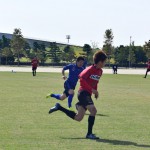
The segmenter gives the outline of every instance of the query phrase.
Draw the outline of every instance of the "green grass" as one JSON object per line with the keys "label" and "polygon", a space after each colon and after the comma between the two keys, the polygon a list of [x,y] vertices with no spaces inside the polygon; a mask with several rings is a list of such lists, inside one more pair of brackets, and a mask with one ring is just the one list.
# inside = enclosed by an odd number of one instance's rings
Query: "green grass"
{"label": "green grass", "polygon": [[[38,73],[38,77],[32,77],[30,73],[1,73],[0,74],[0,150],[79,150],[139,150],[150,149],[150,77],[143,79],[142,76],[134,75],[104,75],[101,79],[99,86],[100,97],[99,101],[95,101],[98,111],[94,128],[94,132],[102,138],[101,140],[97,141],[88,140],[84,139],[86,132],[88,115],[86,115],[83,121],[79,123],[72,120],[60,112],[48,115],[49,108],[53,106],[57,101],[53,99],[47,100],[44,98],[49,91],[54,91],[59,94],[63,89],[63,81],[60,74],[50,73]],[[67,105],[67,101],[61,102],[64,107]],[[73,103],[77,101],[76,95]]]}

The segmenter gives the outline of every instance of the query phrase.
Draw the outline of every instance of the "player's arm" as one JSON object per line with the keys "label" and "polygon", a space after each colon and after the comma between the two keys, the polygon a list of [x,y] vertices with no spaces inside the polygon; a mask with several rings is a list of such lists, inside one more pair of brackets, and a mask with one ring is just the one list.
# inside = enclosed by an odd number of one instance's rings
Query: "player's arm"
{"label": "player's arm", "polygon": [[62,70],[62,77],[65,81],[67,78],[65,74],[65,70],[69,70],[70,69],[72,65],[69,65],[65,66]]}
{"label": "player's arm", "polygon": [[[99,96],[99,94],[100,93],[96,92],[95,97],[97,100]],[[97,91],[99,91],[97,89],[97,85],[99,84],[96,84],[95,89]]]}
{"label": "player's arm", "polygon": [[66,78],[64,67],[62,70],[62,77],[65,81],[67,77]]}

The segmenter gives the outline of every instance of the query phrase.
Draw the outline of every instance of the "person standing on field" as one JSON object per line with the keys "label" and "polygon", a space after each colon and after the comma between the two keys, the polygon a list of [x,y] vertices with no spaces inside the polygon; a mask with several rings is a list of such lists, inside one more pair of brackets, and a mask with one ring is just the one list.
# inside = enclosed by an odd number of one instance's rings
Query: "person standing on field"
{"label": "person standing on field", "polygon": [[118,67],[115,63],[112,68],[113,69],[113,73],[116,74],[117,74]]}
{"label": "person standing on field", "polygon": [[148,73],[150,70],[150,60],[149,58],[147,65],[147,70],[144,78],[146,78]]}
{"label": "person standing on field", "polygon": [[34,57],[31,62],[32,66],[32,72],[33,76],[36,76],[36,71],[39,64],[39,62],[37,58],[38,57]]}

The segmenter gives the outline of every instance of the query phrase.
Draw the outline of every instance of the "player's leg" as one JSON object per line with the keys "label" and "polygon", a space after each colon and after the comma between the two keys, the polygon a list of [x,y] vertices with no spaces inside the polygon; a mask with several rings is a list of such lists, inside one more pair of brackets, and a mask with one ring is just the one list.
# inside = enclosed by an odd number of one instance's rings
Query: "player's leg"
{"label": "player's leg", "polygon": [[58,100],[63,100],[67,98],[67,97],[65,93],[61,94],[57,94],[51,93],[52,94],[48,94],[46,97],[46,98],[50,98],[50,97],[54,98]]}
{"label": "player's leg", "polygon": [[97,111],[94,105],[93,103],[93,105],[89,105],[86,107],[90,113],[88,120],[88,130],[86,138],[93,139],[100,139],[94,135],[93,132],[92,132],[95,120],[95,118]]}
{"label": "player's leg", "polygon": [[147,76],[148,70],[147,68],[146,73],[144,78],[148,77]]}
{"label": "player's leg", "polygon": [[99,138],[95,136],[92,132],[93,127],[95,119],[95,116],[97,111],[92,100],[91,95],[89,92],[85,91],[79,91],[78,93],[78,97],[79,103],[76,104],[77,110],[79,109],[79,106],[81,106],[86,110],[88,109],[90,113],[88,120],[88,131],[86,137],[86,138],[91,139],[97,139]]}
{"label": "player's leg", "polygon": [[113,69],[113,74],[115,74],[115,69]]}
{"label": "player's leg", "polygon": [[72,106],[72,102],[74,95],[74,91],[75,90],[71,89],[67,92],[69,93],[68,100],[68,107],[71,108]]}
{"label": "player's leg", "polygon": [[59,110],[64,113],[69,117],[73,119],[74,120],[78,121],[78,122],[82,121],[82,120],[84,117],[86,110],[81,106],[79,106],[78,111],[77,113],[73,112],[75,111],[69,110],[63,107],[58,103],[54,106],[54,107],[50,109],[49,113],[52,113]]}
{"label": "player's leg", "polygon": [[148,72],[150,72],[150,69],[148,69]]}
{"label": "player's leg", "polygon": [[35,77],[36,75],[36,69],[38,68],[35,68],[34,73]]}
{"label": "player's leg", "polygon": [[64,90],[63,94],[57,94],[51,93],[46,96],[46,98],[50,98],[50,97],[54,98],[58,100],[62,100],[66,99],[69,95],[68,91],[69,91],[66,86],[66,82],[65,81],[64,86],[65,90]]}
{"label": "player's leg", "polygon": [[56,105],[49,110],[49,114],[54,113],[52,112],[58,111],[58,110],[63,112],[64,113],[69,117],[75,120],[80,122],[83,118],[85,114],[85,110],[86,111],[82,106],[79,106],[78,111],[78,113],[73,112],[75,111],[69,110],[63,107],[58,103],[56,103]]}
{"label": "player's leg", "polygon": [[79,105],[78,108],[78,112],[75,117],[74,120],[79,121],[79,122],[82,121],[85,115],[86,109]]}
{"label": "player's leg", "polygon": [[34,77],[34,67],[32,67],[32,73]]}

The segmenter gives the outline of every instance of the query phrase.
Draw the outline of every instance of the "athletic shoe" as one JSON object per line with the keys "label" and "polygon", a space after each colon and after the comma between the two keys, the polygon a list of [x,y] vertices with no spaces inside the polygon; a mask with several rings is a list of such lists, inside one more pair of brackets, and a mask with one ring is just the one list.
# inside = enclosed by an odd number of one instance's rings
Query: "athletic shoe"
{"label": "athletic shoe", "polygon": [[92,139],[93,140],[98,139],[100,138],[95,136],[97,135],[93,134],[89,134],[89,136],[87,133],[86,138],[88,139]]}
{"label": "athletic shoe", "polygon": [[54,112],[59,110],[60,104],[58,103],[56,103],[54,107],[50,108],[49,113],[50,114]]}
{"label": "athletic shoe", "polygon": [[50,98],[52,94],[52,93],[48,94],[47,94],[46,98]]}

